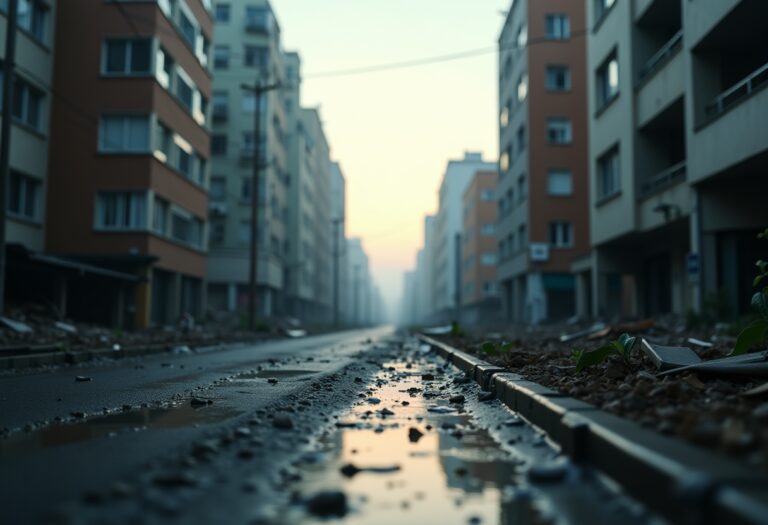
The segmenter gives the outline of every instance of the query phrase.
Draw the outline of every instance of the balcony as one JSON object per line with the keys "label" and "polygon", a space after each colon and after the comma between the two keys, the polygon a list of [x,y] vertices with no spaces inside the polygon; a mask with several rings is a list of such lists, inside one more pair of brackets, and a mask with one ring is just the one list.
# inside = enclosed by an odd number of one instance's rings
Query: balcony
{"label": "balcony", "polygon": [[686,180],[686,170],[687,162],[685,160],[673,165],[657,174],[653,177],[641,183],[638,195],[638,200],[644,200],[650,197]]}
{"label": "balcony", "polygon": [[683,38],[683,31],[681,28],[677,33],[660,48],[641,68],[638,74],[638,83],[641,84],[654,73],[664,64],[665,64],[682,48]]}
{"label": "balcony", "polygon": [[272,19],[268,12],[264,12],[246,16],[244,26],[246,32],[264,34],[268,35],[272,33]]}
{"label": "balcony", "polygon": [[705,105],[704,111],[706,119],[714,119],[750,96],[757,91],[768,85],[768,62],[757,69],[739,82],[717,96],[712,101]]}

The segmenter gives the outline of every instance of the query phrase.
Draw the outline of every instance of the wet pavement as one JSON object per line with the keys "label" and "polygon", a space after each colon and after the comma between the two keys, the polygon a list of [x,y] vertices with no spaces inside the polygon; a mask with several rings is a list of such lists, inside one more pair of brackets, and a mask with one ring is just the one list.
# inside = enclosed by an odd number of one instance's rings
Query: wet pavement
{"label": "wet pavement", "polygon": [[303,352],[227,368],[229,373],[204,384],[186,383],[184,392],[145,406],[117,406],[99,415],[85,415],[14,432],[0,440],[0,496],[8,523],[202,523],[293,524],[337,522],[355,524],[396,523],[648,523],[656,520],[596,473],[569,463],[542,435],[414,339],[400,339],[382,333],[367,345],[349,338],[347,353],[318,343],[316,352]]}

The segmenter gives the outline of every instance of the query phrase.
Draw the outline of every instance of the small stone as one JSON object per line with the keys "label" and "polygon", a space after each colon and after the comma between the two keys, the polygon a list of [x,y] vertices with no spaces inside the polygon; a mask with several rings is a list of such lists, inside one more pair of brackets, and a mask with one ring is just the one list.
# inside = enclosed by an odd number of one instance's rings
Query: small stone
{"label": "small stone", "polygon": [[251,431],[249,428],[245,427],[238,427],[235,431],[235,435],[240,438],[247,437],[251,435]]}
{"label": "small stone", "polygon": [[294,428],[294,425],[292,420],[289,416],[280,415],[274,417],[272,421],[273,427],[278,429],[285,430],[290,430]]}
{"label": "small stone", "polygon": [[478,396],[478,401],[483,402],[487,402],[495,399],[495,394],[492,392],[486,392],[488,393],[483,393]]}
{"label": "small stone", "polygon": [[363,470],[351,463],[343,465],[340,469],[341,474],[345,476],[350,478],[356,475]]}
{"label": "small stone", "polygon": [[347,512],[347,499],[345,493],[338,491],[324,491],[316,494],[307,501],[307,508],[310,513],[322,517],[331,517],[329,516],[343,517]]}
{"label": "small stone", "polygon": [[278,380],[275,378],[268,378],[268,380],[267,380],[269,384],[273,384],[273,385],[278,383]]}
{"label": "small stone", "polygon": [[381,402],[382,401],[378,398],[374,397],[370,397],[366,399],[367,403],[375,405],[376,404],[380,404]]}
{"label": "small stone", "polygon": [[195,397],[193,397],[190,402],[190,405],[194,407],[197,406],[206,406],[213,403],[213,401],[211,400],[203,399]]}
{"label": "small stone", "polygon": [[75,382],[88,382],[92,381],[92,378],[88,376],[76,376],[75,378]]}
{"label": "small stone", "polygon": [[456,395],[449,398],[449,402],[452,404],[460,404],[465,402],[465,396],[463,395]]}
{"label": "small stone", "polygon": [[403,406],[409,406],[410,403],[407,401],[402,401],[401,404]]}
{"label": "small stone", "polygon": [[385,408],[383,409],[378,411],[378,414],[380,414],[380,416],[385,417],[394,415],[395,413],[387,408]]}
{"label": "small stone", "polygon": [[195,487],[198,483],[196,479],[190,474],[186,472],[177,472],[179,473],[162,474],[156,475],[152,480],[153,484],[159,487],[169,489],[188,487]]}
{"label": "small stone", "polygon": [[419,430],[413,427],[409,429],[408,437],[410,442],[415,443],[417,443],[421,438],[424,434]]}
{"label": "small stone", "polygon": [[528,479],[535,482],[551,482],[560,481],[565,478],[568,471],[568,462],[564,460],[552,461],[532,466],[528,472]]}
{"label": "small stone", "polygon": [[425,374],[422,374],[422,380],[428,381],[432,381],[435,380],[435,376],[433,374],[429,373]]}

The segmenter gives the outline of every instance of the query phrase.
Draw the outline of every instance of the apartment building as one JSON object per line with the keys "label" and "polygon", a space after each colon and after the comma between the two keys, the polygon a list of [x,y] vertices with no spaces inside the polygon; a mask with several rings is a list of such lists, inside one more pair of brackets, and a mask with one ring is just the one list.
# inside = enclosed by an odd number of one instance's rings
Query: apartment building
{"label": "apartment building", "polygon": [[330,323],[333,317],[333,247],[331,207],[331,164],[328,144],[317,109],[299,108],[291,127],[294,138],[291,142],[290,167],[293,176],[290,197],[290,259],[292,268],[288,282],[288,293],[291,298],[291,314],[312,323]]}
{"label": "apartment building", "polygon": [[449,161],[439,189],[439,206],[435,221],[435,241],[432,264],[432,271],[434,275],[434,307],[433,318],[444,321],[457,318],[462,303],[461,294],[461,281],[460,272],[463,195],[476,171],[491,171],[496,169],[495,163],[484,161],[481,153],[467,151],[462,159]]}
{"label": "apartment building", "polygon": [[[213,25],[208,3],[201,0],[142,2],[106,2],[99,0],[68,2],[57,12],[54,75],[55,94],[51,114],[45,246],[48,252],[109,269],[113,275],[131,275],[141,282],[118,287],[94,286],[70,295],[82,305],[90,305],[94,321],[143,326],[176,322],[182,312],[202,316],[205,297],[209,136],[208,104],[211,98],[211,76],[208,57]],[[121,298],[113,312],[102,307],[105,295],[118,293]]]}
{"label": "apartment building", "polygon": [[334,318],[341,324],[345,324],[350,317],[350,310],[345,291],[351,284],[349,279],[348,260],[346,249],[346,181],[339,163],[334,161],[331,165],[331,211],[332,233],[331,260],[333,275],[333,293],[332,304],[335,309]]}
{"label": "apartment building", "polygon": [[[212,52],[214,73],[211,148],[212,157],[210,198],[209,304],[212,309],[234,312],[246,310],[248,304],[251,234],[253,170],[258,146],[260,165],[257,247],[257,311],[259,316],[267,317],[285,313],[287,308],[284,281],[285,262],[288,256],[289,187],[290,179],[288,164],[288,119],[286,101],[289,93],[284,56],[281,46],[281,30],[271,6],[266,0],[230,0],[216,2],[214,8],[216,34]],[[260,138],[255,137],[256,95],[250,87],[257,85],[281,84],[282,88],[268,91],[263,95],[259,115]]]}
{"label": "apartment building", "polygon": [[588,50],[590,133],[592,255],[573,264],[582,281],[580,307],[597,315],[648,315],[699,310],[705,300],[720,292],[735,313],[745,313],[748,308],[755,262],[765,250],[755,236],[768,222],[768,210],[762,198],[768,157],[767,133],[768,97],[768,40],[759,22],[768,12],[768,5],[758,0],[634,0],[594,0],[587,3],[589,29]]}
{"label": "apartment building", "polygon": [[461,323],[475,325],[497,321],[500,317],[501,308],[496,273],[498,258],[497,244],[495,232],[497,215],[495,192],[497,177],[497,171],[478,171],[473,177],[463,196],[462,261],[461,272],[463,289]]}
{"label": "apartment building", "polygon": [[499,257],[497,273],[507,321],[535,323],[569,317],[575,312],[576,280],[571,273],[571,262],[589,253],[588,190],[586,79],[585,9],[584,3],[561,0],[519,0],[512,3],[499,39],[499,156],[497,189],[498,217],[496,232]]}

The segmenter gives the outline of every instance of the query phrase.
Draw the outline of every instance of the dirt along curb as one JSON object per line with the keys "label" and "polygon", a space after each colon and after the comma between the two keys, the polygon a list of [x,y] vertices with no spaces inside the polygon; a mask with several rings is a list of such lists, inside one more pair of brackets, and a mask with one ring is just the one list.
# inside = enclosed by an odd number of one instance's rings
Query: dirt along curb
{"label": "dirt along curb", "polygon": [[419,339],[472,378],[485,390],[493,392],[501,402],[547,433],[550,439],[575,461],[589,464],[618,483],[632,496],[660,514],[677,523],[703,523],[760,524],[768,522],[768,477],[731,460],[646,429],[636,423],[605,412],[589,404],[538,384],[420,333]]}

